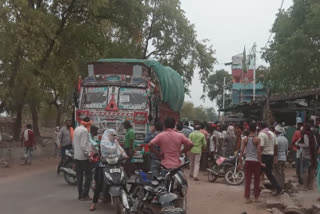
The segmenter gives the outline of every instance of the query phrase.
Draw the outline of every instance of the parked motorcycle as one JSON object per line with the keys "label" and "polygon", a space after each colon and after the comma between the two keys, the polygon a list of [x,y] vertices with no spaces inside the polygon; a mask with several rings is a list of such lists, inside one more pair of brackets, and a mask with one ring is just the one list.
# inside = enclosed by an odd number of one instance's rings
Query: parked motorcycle
{"label": "parked motorcycle", "polygon": [[57,167],[60,167],[60,171],[64,173],[64,178],[67,183],[71,185],[75,185],[77,184],[77,180],[75,168],[76,166],[75,161],[73,157],[73,150],[66,150],[65,152],[65,156],[61,165]]}
{"label": "parked motorcycle", "polygon": [[126,177],[123,167],[121,165],[121,159],[122,158],[117,155],[113,154],[107,156],[105,160],[106,164],[103,167],[104,180],[105,188],[108,192],[110,196],[112,205],[114,206],[116,210],[116,214],[126,214],[130,213],[129,210],[129,205],[127,196]]}
{"label": "parked motorcycle", "polygon": [[162,166],[166,172],[164,176],[158,176],[155,180],[151,180],[151,176],[147,174],[142,172],[138,172],[135,185],[136,185],[130,195],[131,209],[130,208],[131,213],[153,214],[153,211],[150,207],[154,204],[160,205],[161,214],[179,214],[186,213],[186,197],[188,186],[187,180],[186,180],[184,175],[180,170],[184,168],[190,163],[187,162],[177,168],[173,169],[167,169],[163,166]]}
{"label": "parked motorcycle", "polygon": [[235,156],[231,156],[228,158],[223,157],[217,154],[216,154],[212,156],[214,157],[209,157],[208,161],[213,162],[211,163],[212,167],[208,168],[207,167],[208,175],[208,180],[211,182],[215,182],[220,176],[220,178],[224,178],[225,182],[230,185],[239,185],[243,183],[245,175],[243,169],[238,169],[237,166],[239,162],[239,159],[240,155],[238,154]]}

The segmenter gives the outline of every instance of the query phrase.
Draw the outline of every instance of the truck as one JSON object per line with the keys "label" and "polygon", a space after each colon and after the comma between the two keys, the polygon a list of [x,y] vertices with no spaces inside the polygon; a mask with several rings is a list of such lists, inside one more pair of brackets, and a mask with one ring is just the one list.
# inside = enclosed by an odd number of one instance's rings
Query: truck
{"label": "truck", "polygon": [[144,142],[144,138],[151,124],[157,121],[163,121],[168,117],[172,117],[179,121],[179,116],[184,100],[184,84],[180,75],[174,70],[168,66],[164,66],[158,62],[153,60],[129,59],[101,59],[97,61],[88,63],[88,76],[83,79],[79,79],[75,100],[74,119],[77,127],[83,118],[88,116],[93,122],[93,127],[96,127],[97,131],[96,135],[90,135],[90,141],[98,144],[102,137],[103,133],[106,129],[115,129],[118,134],[120,144],[124,142],[125,132],[123,124],[126,120],[130,121],[135,132],[134,154],[132,162],[139,163],[145,162],[146,156],[148,149]]}

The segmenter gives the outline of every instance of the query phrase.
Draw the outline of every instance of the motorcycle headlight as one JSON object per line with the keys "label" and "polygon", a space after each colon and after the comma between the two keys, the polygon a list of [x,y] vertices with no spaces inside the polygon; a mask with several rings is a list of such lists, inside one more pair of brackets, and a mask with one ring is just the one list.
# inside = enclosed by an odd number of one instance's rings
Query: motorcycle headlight
{"label": "motorcycle headlight", "polygon": [[70,156],[72,156],[71,152],[67,149],[66,151],[65,149],[65,155]]}
{"label": "motorcycle headlight", "polygon": [[117,157],[107,157],[106,160],[107,163],[111,165],[114,165],[118,163],[119,158]]}
{"label": "motorcycle headlight", "polygon": [[109,173],[105,172],[104,173],[105,175],[108,180],[112,181],[112,178]]}

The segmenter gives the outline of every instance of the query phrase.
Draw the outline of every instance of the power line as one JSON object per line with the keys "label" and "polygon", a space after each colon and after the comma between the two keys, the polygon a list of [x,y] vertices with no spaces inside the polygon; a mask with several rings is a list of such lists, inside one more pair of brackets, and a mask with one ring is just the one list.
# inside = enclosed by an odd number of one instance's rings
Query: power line
{"label": "power line", "polygon": [[[266,49],[268,44],[269,44],[271,38],[273,34],[271,30],[270,35],[263,49]],[[280,13],[282,11],[284,3],[284,0],[282,0],[282,2],[280,8]],[[261,50],[260,54],[262,52]]]}

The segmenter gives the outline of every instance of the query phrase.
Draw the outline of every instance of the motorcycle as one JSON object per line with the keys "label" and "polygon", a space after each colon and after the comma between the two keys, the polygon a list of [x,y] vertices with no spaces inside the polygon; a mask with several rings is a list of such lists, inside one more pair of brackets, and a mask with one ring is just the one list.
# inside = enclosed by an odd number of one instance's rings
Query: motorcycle
{"label": "motorcycle", "polygon": [[131,207],[131,213],[135,213],[152,214],[154,213],[150,206],[155,203],[160,205],[161,214],[179,214],[186,213],[186,197],[188,185],[184,175],[180,170],[184,168],[190,163],[187,162],[177,168],[173,169],[167,169],[163,166],[161,167],[166,171],[165,176],[159,176],[154,180],[150,180],[151,176],[146,174],[147,173],[137,172],[136,185],[130,195]]}
{"label": "motorcycle", "polygon": [[126,176],[123,168],[121,165],[121,159],[118,155],[112,154],[113,155],[109,155],[105,158],[106,163],[103,167],[104,183],[105,187],[104,188],[108,193],[110,195],[111,203],[115,208],[116,210],[116,214],[126,214],[130,213],[129,210],[129,206],[127,194],[126,180]]}
{"label": "motorcycle", "polygon": [[60,167],[60,171],[64,173],[64,178],[67,183],[71,185],[75,185],[77,184],[77,180],[75,168],[76,165],[73,156],[73,150],[68,150],[68,148],[65,152],[65,157],[62,161],[62,164],[59,166],[57,167]]}
{"label": "motorcycle", "polygon": [[230,185],[239,185],[243,183],[245,175],[243,169],[238,169],[237,166],[239,162],[239,159],[240,155],[238,154],[234,156],[231,156],[228,158],[223,157],[217,154],[216,153],[213,157],[209,157],[208,160],[212,165],[212,167],[208,168],[207,167],[208,174],[208,178],[209,182],[214,182],[219,178],[224,178],[225,182]]}

